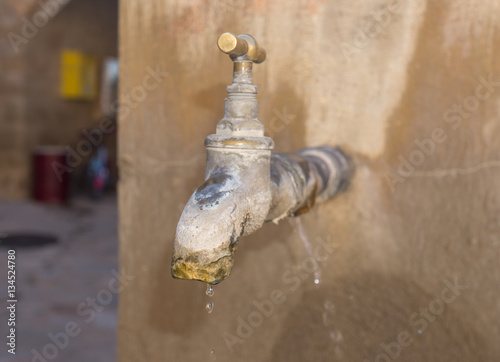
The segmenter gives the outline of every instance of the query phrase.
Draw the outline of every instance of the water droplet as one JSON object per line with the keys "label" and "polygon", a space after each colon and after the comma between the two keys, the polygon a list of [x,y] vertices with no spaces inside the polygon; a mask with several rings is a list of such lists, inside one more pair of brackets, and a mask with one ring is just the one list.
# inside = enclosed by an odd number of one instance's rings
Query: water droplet
{"label": "water droplet", "polygon": [[212,313],[214,305],[212,302],[210,302],[206,304],[206,309],[208,313]]}
{"label": "water droplet", "polygon": [[207,288],[206,293],[207,296],[212,297],[214,294],[213,286],[211,284],[207,284]]}
{"label": "water droplet", "polygon": [[324,307],[331,315],[335,314],[335,308],[334,304],[330,301],[325,301],[324,306]]}
{"label": "water droplet", "polygon": [[211,358],[214,362],[216,359],[215,350],[212,349],[210,355],[211,353]]}
{"label": "water droplet", "polygon": [[319,266],[315,260],[315,267],[316,269],[314,273],[314,284],[317,285],[320,283],[321,276],[321,272],[319,268]]}
{"label": "water droplet", "polygon": [[334,342],[339,343],[343,340],[343,336],[341,332],[339,330],[335,329],[333,329],[330,333],[330,337]]}

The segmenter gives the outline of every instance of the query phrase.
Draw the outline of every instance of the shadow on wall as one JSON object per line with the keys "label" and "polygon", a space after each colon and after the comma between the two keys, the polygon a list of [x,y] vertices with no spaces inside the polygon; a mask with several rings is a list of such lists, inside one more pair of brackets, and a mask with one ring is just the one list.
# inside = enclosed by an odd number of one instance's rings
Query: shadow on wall
{"label": "shadow on wall", "polygon": [[447,362],[458,361],[492,361],[491,352],[478,331],[465,321],[459,309],[460,294],[467,293],[467,287],[458,280],[446,279],[441,283],[435,294],[431,294],[415,282],[393,277],[370,273],[364,273],[359,275],[349,275],[303,294],[301,300],[289,314],[282,327],[282,333],[274,348],[270,362],[279,360],[308,361],[361,361],[365,362],[414,361],[418,360]]}

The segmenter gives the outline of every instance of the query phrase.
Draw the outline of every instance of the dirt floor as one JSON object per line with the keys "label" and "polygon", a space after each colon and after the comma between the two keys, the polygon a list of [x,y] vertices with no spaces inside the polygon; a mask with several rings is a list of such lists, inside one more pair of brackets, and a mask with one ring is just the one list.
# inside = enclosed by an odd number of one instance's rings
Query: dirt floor
{"label": "dirt floor", "polygon": [[50,206],[28,202],[0,202],[0,234],[22,232],[50,233],[58,236],[58,243],[39,247],[16,248],[16,255],[16,355],[6,352],[7,325],[10,314],[4,302],[8,299],[7,286],[7,247],[0,247],[0,333],[1,339],[0,362],[57,361],[86,362],[108,362],[116,360],[116,341],[118,289],[127,281],[127,276],[117,276],[117,217],[116,198],[109,197],[97,202],[82,198],[73,200],[68,207]]}

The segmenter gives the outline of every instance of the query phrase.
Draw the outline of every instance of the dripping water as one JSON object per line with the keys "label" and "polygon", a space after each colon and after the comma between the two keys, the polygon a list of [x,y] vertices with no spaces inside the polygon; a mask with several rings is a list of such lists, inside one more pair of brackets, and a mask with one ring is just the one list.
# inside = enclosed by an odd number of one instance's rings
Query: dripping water
{"label": "dripping water", "polygon": [[300,238],[306,250],[306,251],[313,261],[315,269],[314,272],[314,284],[318,285],[320,282],[321,272],[317,260],[313,257],[312,247],[304,229],[300,218],[291,218],[290,222],[294,223],[297,230]]}
{"label": "dripping water", "polygon": [[[213,297],[214,293],[213,285],[209,284],[207,284],[206,294],[209,298]],[[214,307],[214,303],[210,301],[206,303],[206,309],[209,314],[212,313]]]}
{"label": "dripping water", "polygon": [[212,313],[213,309],[214,306],[212,302],[208,302],[206,305],[206,309],[209,314]]}
{"label": "dripping water", "polygon": [[209,284],[207,284],[207,288],[206,293],[207,296],[211,297],[215,294],[214,293],[213,285]]}
{"label": "dripping water", "polygon": [[[331,301],[326,301],[323,306],[324,310],[322,317],[323,323],[327,330],[331,341],[334,345],[334,350],[335,356],[339,359],[343,358],[343,352],[341,346],[343,340],[343,336],[341,331],[335,327],[336,323],[335,322],[336,309],[334,305]],[[321,271],[318,263],[315,257],[313,256],[312,247],[303,226],[300,218],[289,219],[294,225],[304,246],[306,251],[313,261],[315,266],[314,277],[314,284],[320,284],[321,278]]]}
{"label": "dripping water", "polygon": [[[207,284],[207,288],[205,293],[209,298],[213,297],[214,293],[214,290],[213,285],[209,284]],[[206,303],[206,309],[209,314],[212,313],[214,307],[214,303],[210,301]],[[215,350],[213,349],[211,349],[210,354],[210,360],[215,361],[216,359]]]}

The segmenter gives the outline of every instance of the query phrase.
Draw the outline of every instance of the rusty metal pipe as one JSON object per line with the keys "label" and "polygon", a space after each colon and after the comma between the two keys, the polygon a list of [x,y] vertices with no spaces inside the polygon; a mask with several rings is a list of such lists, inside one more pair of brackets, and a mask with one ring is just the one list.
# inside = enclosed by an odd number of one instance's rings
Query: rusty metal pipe
{"label": "rusty metal pipe", "polygon": [[346,189],[353,172],[353,166],[346,154],[339,149],[324,146],[315,148],[306,148],[294,154],[273,154],[271,158],[271,182],[272,198],[271,207],[266,220],[277,223],[283,218],[300,215],[310,210],[315,204],[329,199]]}

